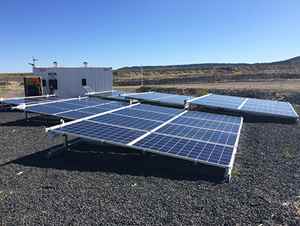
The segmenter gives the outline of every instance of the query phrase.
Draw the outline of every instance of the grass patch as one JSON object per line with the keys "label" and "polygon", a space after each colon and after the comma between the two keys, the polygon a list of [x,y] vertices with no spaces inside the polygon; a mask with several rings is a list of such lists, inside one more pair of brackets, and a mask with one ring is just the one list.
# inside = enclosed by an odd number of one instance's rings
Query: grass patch
{"label": "grass patch", "polygon": [[287,160],[290,160],[294,158],[295,147],[294,149],[293,145],[288,145],[284,147],[283,150],[283,158]]}
{"label": "grass patch", "polygon": [[240,171],[236,168],[233,168],[231,174],[231,176],[235,177],[239,177],[241,175]]}

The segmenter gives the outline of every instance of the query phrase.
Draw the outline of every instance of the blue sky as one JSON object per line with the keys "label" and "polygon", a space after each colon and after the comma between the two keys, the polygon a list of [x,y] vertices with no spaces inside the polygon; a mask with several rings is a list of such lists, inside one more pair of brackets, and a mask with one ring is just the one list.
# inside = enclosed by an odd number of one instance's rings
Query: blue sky
{"label": "blue sky", "polygon": [[156,65],[202,63],[211,62],[259,62],[280,60],[300,55],[300,0],[178,0],[60,0],[42,1],[2,0],[0,11],[0,72],[15,72],[32,71],[28,63],[33,55],[39,59],[38,65],[50,66],[52,61],[57,60],[60,65],[67,66],[79,66],[85,59],[92,66],[111,66],[115,68],[134,65]]}

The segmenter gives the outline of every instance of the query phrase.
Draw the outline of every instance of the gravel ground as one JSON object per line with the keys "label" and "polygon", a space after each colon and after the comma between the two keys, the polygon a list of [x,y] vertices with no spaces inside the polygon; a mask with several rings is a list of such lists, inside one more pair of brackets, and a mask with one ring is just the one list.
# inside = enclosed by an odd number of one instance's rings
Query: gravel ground
{"label": "gravel ground", "polygon": [[44,131],[45,122],[24,122],[22,112],[0,112],[0,225],[104,225],[251,225],[300,225],[300,124],[287,124],[259,122],[246,122],[243,127],[231,183],[223,183],[218,179],[218,173],[204,177],[210,169],[200,166],[195,166],[185,162],[157,156],[142,156],[133,150],[84,143],[74,146],[72,152],[66,152],[50,159],[45,157],[50,147],[62,143],[61,137],[50,141]]}

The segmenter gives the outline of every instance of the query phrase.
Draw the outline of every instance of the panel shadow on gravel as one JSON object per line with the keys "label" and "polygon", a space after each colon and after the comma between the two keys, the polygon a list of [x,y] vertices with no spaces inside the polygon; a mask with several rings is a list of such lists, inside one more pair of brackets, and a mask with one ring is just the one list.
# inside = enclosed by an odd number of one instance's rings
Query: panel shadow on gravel
{"label": "panel shadow on gravel", "polygon": [[191,180],[189,181],[205,180],[214,183],[221,183],[223,182],[225,170],[218,167],[208,166],[201,164],[196,164],[183,160],[151,154],[142,155],[141,152],[126,148],[117,147],[113,146],[96,144],[83,141],[72,147],[70,151],[65,151],[49,159],[45,156],[52,150],[49,149],[29,155],[13,161],[12,163],[20,164],[25,166],[73,171],[78,171],[95,172],[99,171],[103,172],[116,173],[122,175],[145,176],[151,176],[179,180]]}
{"label": "panel shadow on gravel", "polygon": [[34,116],[29,117],[29,120],[26,120],[25,117],[21,119],[18,119],[14,121],[10,121],[1,123],[0,126],[13,127],[17,126],[20,127],[39,127],[44,126],[48,127],[50,126],[59,124],[60,122],[58,118],[52,118],[48,116],[36,115]]}

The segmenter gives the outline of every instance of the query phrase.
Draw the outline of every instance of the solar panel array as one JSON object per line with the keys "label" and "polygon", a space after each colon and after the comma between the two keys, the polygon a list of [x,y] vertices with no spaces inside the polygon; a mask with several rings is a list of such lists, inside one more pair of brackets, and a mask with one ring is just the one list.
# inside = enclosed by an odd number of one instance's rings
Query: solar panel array
{"label": "solar panel array", "polygon": [[70,119],[78,119],[97,114],[118,108],[128,105],[128,103],[115,101],[103,100],[96,98],[87,98],[81,99],[77,98],[79,99],[74,99],[57,102],[52,102],[34,105],[30,105],[26,106],[25,111],[30,112],[49,115]]}
{"label": "solar panel array", "polygon": [[181,95],[172,94],[168,94],[157,92],[143,92],[145,93],[140,93],[128,94],[124,96],[129,99],[133,99],[148,102],[154,102],[171,105],[175,105],[184,106],[185,102],[186,101],[192,99],[192,97],[191,96]]}
{"label": "solar panel array", "polygon": [[256,115],[267,116],[272,116],[280,118],[297,119],[299,115],[295,111],[291,104],[287,102],[266,100],[251,98],[246,98],[229,96],[223,95],[210,94],[203,97],[193,99],[189,102],[194,105],[204,106],[210,108],[219,108],[227,110],[231,110],[235,112],[248,113]]}
{"label": "solar panel array", "polygon": [[242,122],[242,118],[201,112],[189,112],[179,109],[141,104],[118,110],[114,112],[90,118],[86,120],[79,120],[68,125],[67,124],[50,131],[55,133],[66,134],[87,138],[109,143],[125,145],[141,150],[157,153],[183,159],[215,165],[222,167],[229,167],[236,148]]}

